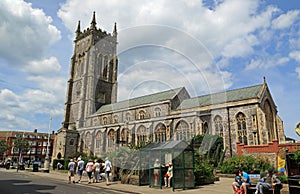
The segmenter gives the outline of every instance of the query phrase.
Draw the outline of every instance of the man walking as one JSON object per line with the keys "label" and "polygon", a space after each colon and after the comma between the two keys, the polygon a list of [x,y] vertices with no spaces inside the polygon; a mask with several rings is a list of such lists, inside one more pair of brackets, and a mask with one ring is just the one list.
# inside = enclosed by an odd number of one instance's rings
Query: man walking
{"label": "man walking", "polygon": [[77,161],[78,170],[78,174],[79,180],[78,179],[77,183],[81,183],[81,181],[85,165],[84,161],[80,159],[82,158],[80,156]]}
{"label": "man walking", "polygon": [[74,159],[70,159],[70,162],[68,164],[68,169],[69,183],[68,181],[69,185],[71,182],[75,183],[74,178],[75,171],[76,165],[74,161],[72,160]]}

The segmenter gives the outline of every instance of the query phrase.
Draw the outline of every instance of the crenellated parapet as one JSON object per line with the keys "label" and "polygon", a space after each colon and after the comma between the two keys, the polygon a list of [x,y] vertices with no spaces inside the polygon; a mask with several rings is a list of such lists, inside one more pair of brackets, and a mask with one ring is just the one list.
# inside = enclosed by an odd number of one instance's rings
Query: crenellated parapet
{"label": "crenellated parapet", "polygon": [[94,11],[92,21],[90,27],[82,31],[81,30],[80,26],[80,22],[79,20],[76,32],[76,37],[74,42],[78,42],[78,41],[83,39],[89,36],[93,36],[93,44],[94,44],[99,41],[99,40],[107,37],[111,37],[116,39],[117,33],[116,22],[114,25],[113,33],[109,33],[104,30],[101,29],[96,26],[95,12]]}

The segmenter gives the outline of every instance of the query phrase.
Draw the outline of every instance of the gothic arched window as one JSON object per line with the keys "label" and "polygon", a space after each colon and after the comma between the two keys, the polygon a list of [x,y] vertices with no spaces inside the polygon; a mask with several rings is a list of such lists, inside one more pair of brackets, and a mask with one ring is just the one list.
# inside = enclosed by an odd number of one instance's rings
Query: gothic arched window
{"label": "gothic arched window", "polygon": [[128,112],[127,112],[125,117],[126,119],[126,121],[130,121],[131,119],[131,114]]}
{"label": "gothic arched window", "polygon": [[85,140],[85,148],[89,150],[91,150],[91,143],[92,137],[91,133],[88,132],[86,135]]}
{"label": "gothic arched window", "polygon": [[202,123],[202,134],[205,134],[209,132],[208,129],[208,123],[205,121],[206,122]]}
{"label": "gothic arched window", "polygon": [[155,117],[160,117],[161,115],[161,109],[159,108],[155,108],[154,111]]}
{"label": "gothic arched window", "polygon": [[137,145],[140,146],[145,145],[147,141],[147,136],[146,127],[144,126],[140,126],[137,130],[136,134],[137,140]]}
{"label": "gothic arched window", "polygon": [[113,129],[111,129],[108,133],[108,148],[113,148],[114,147],[115,137],[115,133]]}
{"label": "gothic arched window", "polygon": [[103,123],[104,125],[108,124],[107,119],[107,117],[103,117]]}
{"label": "gothic arched window", "polygon": [[116,115],[113,117],[114,123],[118,123],[119,121],[119,117]]}
{"label": "gothic arched window", "polygon": [[121,132],[121,143],[120,141],[121,145],[126,144],[128,144],[129,140],[129,133],[128,129],[123,129]]}
{"label": "gothic arched window", "polygon": [[247,134],[247,130],[246,117],[243,113],[239,112],[241,113],[238,113],[236,117],[237,127],[237,132],[238,140],[239,142],[244,144],[245,145],[249,144],[248,143]]}
{"label": "gothic arched window", "polygon": [[140,112],[139,110],[139,118],[140,120],[145,119],[146,115],[145,111],[141,110]]}
{"label": "gothic arched window", "polygon": [[164,125],[161,123],[157,125],[154,132],[155,138],[155,142],[165,142],[166,140],[166,129],[165,125]]}
{"label": "gothic arched window", "polygon": [[223,130],[222,119],[218,114],[216,117],[215,115],[214,121],[215,129],[215,133],[220,136],[223,137]]}
{"label": "gothic arched window", "polygon": [[102,141],[102,133],[99,131],[96,135],[96,136],[95,140],[96,142],[95,146],[96,150],[100,150],[102,143],[101,139]]}
{"label": "gothic arched window", "polygon": [[182,120],[178,122],[175,128],[175,132],[176,140],[187,140],[191,139],[191,132],[190,134],[188,123],[185,121]]}

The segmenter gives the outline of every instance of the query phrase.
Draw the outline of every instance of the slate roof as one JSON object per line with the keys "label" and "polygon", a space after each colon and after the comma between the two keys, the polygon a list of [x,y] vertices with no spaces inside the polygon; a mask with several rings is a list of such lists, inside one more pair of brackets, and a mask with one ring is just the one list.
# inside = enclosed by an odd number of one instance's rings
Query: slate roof
{"label": "slate roof", "polygon": [[[205,106],[213,104],[217,104],[237,101],[255,98],[259,99],[259,95],[263,88],[264,84],[257,85],[238,89],[206,95],[196,97],[183,100],[181,104],[176,109],[187,109],[197,107]],[[162,101],[171,100],[185,87],[181,87],[179,88],[170,90],[149,95],[139,97],[115,103],[102,106],[96,113],[97,114],[103,113],[114,110],[119,110],[131,107],[138,106],[145,104],[149,104]]]}
{"label": "slate roof", "polygon": [[96,114],[102,113],[114,110],[120,110],[126,108],[132,107],[145,104],[149,104],[162,101],[170,100],[174,98],[180,91],[184,90],[184,87],[180,87],[180,88],[168,90],[168,91],[161,92],[143,96],[127,100],[118,102],[117,103],[105,105],[101,107],[101,108],[97,110]]}
{"label": "slate roof", "polygon": [[185,109],[197,107],[205,106],[213,104],[218,104],[243,100],[257,98],[258,100],[259,96],[259,95],[263,88],[264,84],[260,84],[260,85],[253,86],[237,89],[227,91],[223,92],[206,95],[188,99],[184,100],[181,104],[177,109]]}

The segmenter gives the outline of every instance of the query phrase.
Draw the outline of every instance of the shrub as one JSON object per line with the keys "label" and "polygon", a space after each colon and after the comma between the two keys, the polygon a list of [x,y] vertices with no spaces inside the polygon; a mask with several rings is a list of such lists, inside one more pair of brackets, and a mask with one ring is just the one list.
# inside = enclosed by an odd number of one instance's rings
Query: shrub
{"label": "shrub", "polygon": [[195,174],[195,182],[197,185],[201,184],[202,180],[205,179],[210,179],[214,178],[214,173],[213,175],[214,168],[213,164],[208,160],[201,157],[200,158],[196,158],[195,161],[194,176]]}
{"label": "shrub", "polygon": [[255,172],[255,173],[259,172],[263,172],[267,170],[273,166],[266,160],[260,157],[256,158],[255,158],[251,156],[233,156],[235,157],[228,158],[228,159],[223,161],[223,163],[220,169],[222,173],[228,174],[232,174],[233,173],[235,168],[240,168],[242,169],[246,172],[251,173]]}

